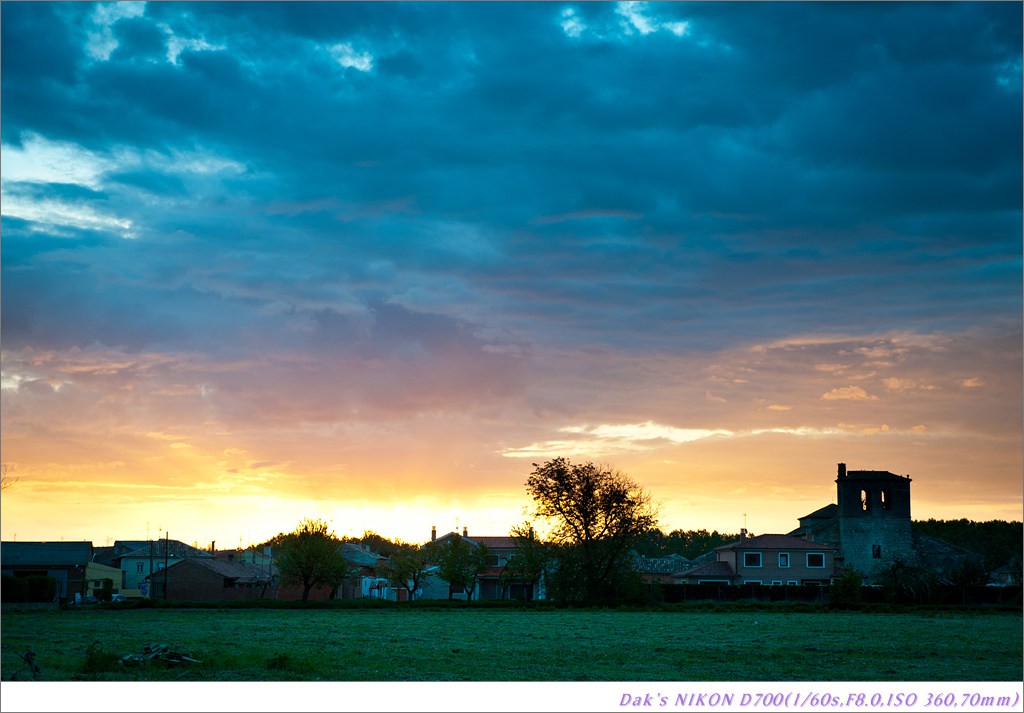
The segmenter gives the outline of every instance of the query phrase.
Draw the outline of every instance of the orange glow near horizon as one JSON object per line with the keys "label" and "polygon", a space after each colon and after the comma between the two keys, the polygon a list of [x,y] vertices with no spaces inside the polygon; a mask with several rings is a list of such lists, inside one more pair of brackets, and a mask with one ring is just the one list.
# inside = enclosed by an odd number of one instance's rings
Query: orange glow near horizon
{"label": "orange glow near horizon", "polygon": [[[73,375],[85,371],[62,362],[56,373],[68,387],[53,389],[51,373],[4,388],[3,453],[14,483],[1,500],[3,540],[90,540],[98,546],[117,539],[142,539],[168,532],[175,540],[222,547],[254,544],[294,528],[303,517],[321,517],[339,534],[357,536],[367,531],[410,542],[425,542],[433,525],[442,533],[466,526],[472,534],[502,535],[527,519],[530,503],[523,485],[534,463],[558,456],[604,463],[621,470],[651,494],[663,530],[696,529],[785,533],[795,528],[799,517],[835,500],[835,463],[911,475],[914,519],[1021,519],[1021,436],[1006,423],[1005,394],[985,386],[998,378],[975,370],[940,383],[937,378],[887,375],[882,367],[857,391],[830,386],[860,378],[812,366],[793,376],[791,346],[770,360],[774,347],[724,354],[687,390],[713,393],[681,411],[657,388],[640,384],[649,418],[612,422],[556,416],[540,421],[485,419],[454,411],[316,425],[285,421],[281,411],[269,422],[189,420],[187,403],[160,413],[161,397],[116,387],[120,365],[91,358],[90,370],[106,377],[78,386]],[[118,411],[139,398],[153,405],[137,424],[125,420]],[[693,365],[655,359],[642,364],[650,376]],[[640,366],[640,361],[612,358],[594,366],[614,373]],[[944,345],[927,353],[957,359]],[[4,353],[4,364],[16,367],[19,355]],[[737,381],[720,376],[731,371],[745,375]],[[748,368],[751,353],[758,356],[758,369]],[[197,392],[190,395],[193,404],[207,398]]]}

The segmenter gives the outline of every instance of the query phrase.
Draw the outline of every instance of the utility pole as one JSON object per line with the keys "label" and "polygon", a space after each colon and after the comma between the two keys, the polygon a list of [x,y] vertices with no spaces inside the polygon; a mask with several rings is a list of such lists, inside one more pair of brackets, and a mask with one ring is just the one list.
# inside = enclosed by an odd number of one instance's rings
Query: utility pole
{"label": "utility pole", "polygon": [[167,572],[169,552],[169,533],[165,529],[165,552],[164,575],[164,600],[167,600],[168,596],[168,577]]}

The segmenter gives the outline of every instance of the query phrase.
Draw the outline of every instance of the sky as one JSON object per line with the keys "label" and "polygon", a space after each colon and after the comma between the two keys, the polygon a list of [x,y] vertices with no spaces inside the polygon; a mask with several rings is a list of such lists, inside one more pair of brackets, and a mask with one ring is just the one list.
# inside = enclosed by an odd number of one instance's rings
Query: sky
{"label": "sky", "polygon": [[260,542],[310,517],[326,519],[340,536],[373,532],[415,543],[455,528],[501,536],[530,516],[525,481],[535,465],[559,456],[616,468],[652,495],[662,528],[786,533],[805,515],[835,500],[836,465],[911,475],[914,519],[1022,519],[1022,6],[1018,3],[33,3],[1,5],[2,459],[12,483],[0,501],[3,540],[92,540],[95,545],[160,536],[223,547]]}

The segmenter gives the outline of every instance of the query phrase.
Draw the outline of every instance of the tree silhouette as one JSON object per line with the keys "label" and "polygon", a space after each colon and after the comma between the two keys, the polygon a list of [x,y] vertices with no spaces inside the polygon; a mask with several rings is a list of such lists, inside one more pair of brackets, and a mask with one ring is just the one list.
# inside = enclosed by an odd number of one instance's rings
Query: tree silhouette
{"label": "tree silhouette", "polygon": [[648,494],[622,472],[591,463],[575,464],[564,458],[556,458],[534,468],[525,485],[535,504],[535,516],[549,521],[552,526],[550,539],[557,551],[556,592],[559,598],[593,604],[617,599],[619,588],[630,575],[629,550],[642,536],[657,526],[656,514]]}
{"label": "tree silhouette", "polygon": [[293,532],[277,538],[278,555],[275,560],[283,584],[300,584],[303,588],[302,601],[306,602],[312,589],[317,586],[326,585],[333,591],[352,573],[342,556],[341,549],[342,543],[331,531],[327,523],[318,519],[304,519]]}

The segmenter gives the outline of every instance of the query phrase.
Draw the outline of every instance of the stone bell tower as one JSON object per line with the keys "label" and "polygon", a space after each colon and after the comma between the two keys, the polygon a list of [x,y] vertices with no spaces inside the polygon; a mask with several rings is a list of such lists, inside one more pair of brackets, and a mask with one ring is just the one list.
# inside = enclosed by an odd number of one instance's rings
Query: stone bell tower
{"label": "stone bell tower", "polygon": [[837,511],[839,526],[839,541],[843,565],[869,577],[879,568],[896,556],[910,557],[914,552],[911,532],[910,477],[898,475],[887,471],[848,471],[844,462],[838,465],[837,490]]}

